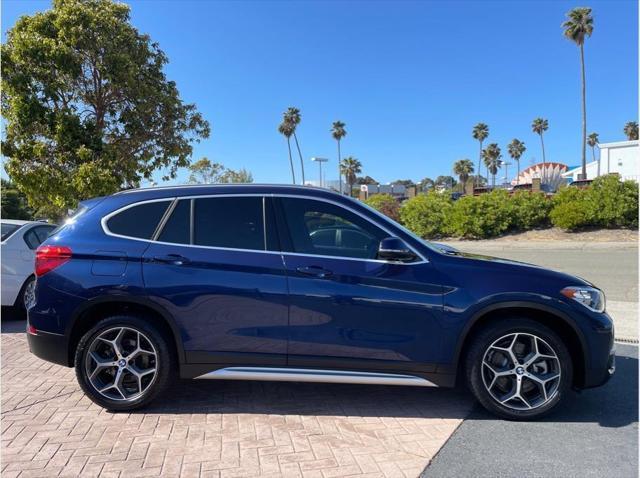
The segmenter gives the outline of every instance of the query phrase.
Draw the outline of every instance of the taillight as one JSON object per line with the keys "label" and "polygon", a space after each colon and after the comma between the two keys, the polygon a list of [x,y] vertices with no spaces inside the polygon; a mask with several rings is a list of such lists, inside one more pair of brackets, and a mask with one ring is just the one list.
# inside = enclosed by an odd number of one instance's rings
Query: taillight
{"label": "taillight", "polygon": [[35,267],[35,275],[39,277],[52,270],[53,270],[67,262],[72,257],[72,252],[69,247],[63,246],[45,245],[38,248],[36,252]]}

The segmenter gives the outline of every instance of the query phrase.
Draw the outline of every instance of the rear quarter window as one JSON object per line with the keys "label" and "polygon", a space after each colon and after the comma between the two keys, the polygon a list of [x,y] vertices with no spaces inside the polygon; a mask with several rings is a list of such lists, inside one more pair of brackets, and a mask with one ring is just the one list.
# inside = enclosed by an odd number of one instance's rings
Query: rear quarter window
{"label": "rear quarter window", "polygon": [[135,205],[127,208],[110,217],[106,222],[106,227],[110,233],[122,236],[144,239],[151,239],[162,218],[170,204],[172,200],[165,200]]}

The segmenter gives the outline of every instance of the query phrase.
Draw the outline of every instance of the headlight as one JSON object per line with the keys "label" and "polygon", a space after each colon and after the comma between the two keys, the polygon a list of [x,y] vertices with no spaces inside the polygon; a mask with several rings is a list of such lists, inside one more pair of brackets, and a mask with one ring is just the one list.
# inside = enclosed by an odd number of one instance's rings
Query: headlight
{"label": "headlight", "polygon": [[584,286],[576,287],[566,287],[561,292],[563,295],[580,303],[589,309],[596,312],[603,312],[605,309],[605,297],[603,292],[598,289]]}

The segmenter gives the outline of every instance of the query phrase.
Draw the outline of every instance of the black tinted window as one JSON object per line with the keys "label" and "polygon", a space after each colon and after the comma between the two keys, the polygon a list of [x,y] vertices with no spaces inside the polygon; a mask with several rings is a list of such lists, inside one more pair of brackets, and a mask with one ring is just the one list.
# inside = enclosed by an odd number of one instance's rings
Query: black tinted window
{"label": "black tinted window", "polygon": [[24,235],[24,239],[27,245],[31,249],[35,249],[43,242],[44,242],[51,233],[55,228],[55,226],[38,226],[32,228]]}
{"label": "black tinted window", "polygon": [[170,201],[157,202],[147,203],[131,207],[110,218],[107,222],[107,227],[112,233],[125,236],[146,239],[150,239],[155,231],[162,217],[170,203]]}
{"label": "black tinted window", "polygon": [[194,244],[198,245],[257,250],[265,250],[263,215],[263,201],[261,197],[220,197],[218,198],[204,198],[195,200],[194,223]]}
{"label": "black tinted window", "polygon": [[282,198],[281,201],[289,231],[291,252],[357,258],[375,258],[380,240],[388,235],[360,216],[344,208],[326,202],[305,199],[287,198]]}
{"label": "black tinted window", "polygon": [[21,226],[14,224],[2,223],[1,226],[1,240],[3,241],[8,238]]}
{"label": "black tinted window", "polygon": [[187,199],[179,201],[170,216],[158,238],[159,241],[171,243],[186,244],[190,244],[190,207],[191,201]]}

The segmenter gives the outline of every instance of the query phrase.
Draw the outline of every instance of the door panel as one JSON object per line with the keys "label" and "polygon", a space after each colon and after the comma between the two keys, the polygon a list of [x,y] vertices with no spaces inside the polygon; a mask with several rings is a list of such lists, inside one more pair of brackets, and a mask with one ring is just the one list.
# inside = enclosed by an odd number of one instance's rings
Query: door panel
{"label": "door panel", "polygon": [[[191,209],[179,203],[174,210],[165,227],[182,227],[189,223],[193,233],[186,236],[196,241],[212,244],[231,240],[235,234],[243,236],[242,243],[249,247],[261,247],[261,250],[238,250],[214,246],[201,247],[196,244],[174,244],[155,242],[147,249],[143,266],[145,283],[149,296],[172,314],[179,326],[188,362],[195,363],[245,363],[286,364],[288,310],[287,281],[281,255],[276,252],[266,252],[263,231],[269,231],[270,215],[263,215],[261,197],[250,198],[260,201],[259,212],[251,201],[237,202],[248,198],[230,198],[194,200],[191,204],[194,220],[186,221],[172,214],[189,214]],[[164,229],[157,237],[177,240],[184,236]],[[268,218],[266,226],[262,222],[264,217]]]}

